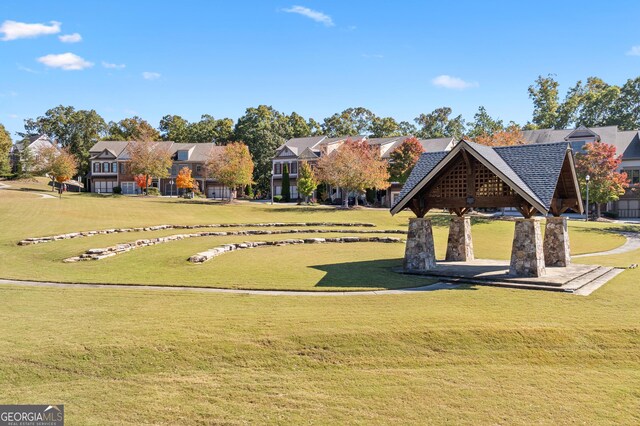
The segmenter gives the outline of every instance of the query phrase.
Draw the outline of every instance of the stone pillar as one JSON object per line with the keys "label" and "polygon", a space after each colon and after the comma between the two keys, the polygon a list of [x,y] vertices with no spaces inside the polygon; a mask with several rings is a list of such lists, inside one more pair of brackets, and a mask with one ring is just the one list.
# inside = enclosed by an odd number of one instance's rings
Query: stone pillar
{"label": "stone pillar", "polygon": [[545,267],[543,247],[539,221],[532,218],[530,219],[516,219],[514,236],[512,248],[510,267],[509,275],[520,276],[537,277],[545,275]]}
{"label": "stone pillar", "polygon": [[566,267],[570,265],[570,253],[568,229],[566,217],[548,217],[546,223],[544,241],[544,250],[545,266],[550,267]]}
{"label": "stone pillar", "polygon": [[433,234],[431,220],[423,218],[411,218],[409,222],[408,234],[403,265],[404,271],[417,271],[415,272],[426,271],[435,268],[436,264]]}
{"label": "stone pillar", "polygon": [[455,216],[451,218],[447,246],[446,257],[446,261],[467,261],[474,260],[473,245],[472,238],[470,217],[466,216],[459,217]]}

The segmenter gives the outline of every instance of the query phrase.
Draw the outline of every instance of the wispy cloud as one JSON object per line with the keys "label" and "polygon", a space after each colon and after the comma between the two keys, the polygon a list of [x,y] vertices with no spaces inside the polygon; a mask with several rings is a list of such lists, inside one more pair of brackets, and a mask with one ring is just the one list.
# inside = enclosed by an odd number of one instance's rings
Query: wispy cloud
{"label": "wispy cloud", "polygon": [[61,31],[60,27],[62,23],[55,21],[50,21],[50,25],[39,23],[32,23],[34,24],[20,22],[9,20],[5,20],[0,27],[0,33],[4,34],[1,40],[6,41],[24,38],[33,38],[44,35],[49,35],[58,33]]}
{"label": "wispy cloud", "polygon": [[635,45],[637,46],[632,46],[626,53],[626,55],[631,56],[640,56],[640,45]]}
{"label": "wispy cloud", "polygon": [[161,74],[156,72],[150,72],[146,71],[142,73],[143,78],[147,80],[156,80],[160,78],[161,76]]}
{"label": "wispy cloud", "polygon": [[460,78],[447,75],[439,75],[432,80],[432,84],[436,86],[445,88],[449,89],[453,89],[462,90],[479,86],[478,82],[472,82],[466,81]]}
{"label": "wispy cloud", "polygon": [[17,66],[18,70],[34,74],[37,74],[38,72],[32,69],[22,65],[21,64],[17,64]]}
{"label": "wispy cloud", "polygon": [[72,34],[62,35],[58,36],[59,40],[64,43],[76,43],[82,41],[82,36],[78,33],[74,33]]}
{"label": "wispy cloud", "polygon": [[8,117],[12,119],[17,119],[20,117],[16,114],[8,114]]}
{"label": "wispy cloud", "polygon": [[363,58],[370,59],[382,59],[385,57],[381,54],[363,54],[361,55]]}
{"label": "wispy cloud", "polygon": [[113,69],[123,69],[127,66],[124,64],[118,64],[102,61],[102,65],[104,68]]}
{"label": "wispy cloud", "polygon": [[87,61],[79,56],[69,52],[61,54],[50,54],[37,58],[37,61],[48,67],[55,68],[59,68],[65,70],[81,70],[92,67],[94,63]]}
{"label": "wispy cloud", "polygon": [[334,26],[335,24],[330,16],[322,12],[311,9],[306,7],[295,5],[291,7],[283,10],[284,12],[291,13],[299,14],[322,24],[328,27]]}

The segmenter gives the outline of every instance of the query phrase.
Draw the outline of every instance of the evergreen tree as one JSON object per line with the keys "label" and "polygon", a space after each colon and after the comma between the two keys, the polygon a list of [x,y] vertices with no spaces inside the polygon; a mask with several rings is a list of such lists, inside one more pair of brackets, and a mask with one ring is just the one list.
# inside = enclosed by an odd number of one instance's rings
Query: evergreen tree
{"label": "evergreen tree", "polygon": [[290,182],[288,164],[284,164],[283,170],[282,181],[282,187],[281,194],[283,203],[284,202],[289,202],[291,197],[290,194]]}

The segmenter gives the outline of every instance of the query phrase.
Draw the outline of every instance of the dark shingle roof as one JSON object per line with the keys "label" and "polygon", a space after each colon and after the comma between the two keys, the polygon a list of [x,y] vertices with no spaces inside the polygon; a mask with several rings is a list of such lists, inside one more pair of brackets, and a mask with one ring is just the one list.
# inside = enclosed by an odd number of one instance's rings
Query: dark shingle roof
{"label": "dark shingle roof", "polygon": [[461,141],[452,152],[435,152],[422,154],[392,208],[392,213],[401,203],[406,205],[408,194],[427,183],[422,180],[448,155],[448,162],[458,154],[456,148],[461,145],[468,147],[469,153],[489,163],[493,169],[501,173],[513,188],[519,193],[547,211],[549,210],[567,152],[569,143],[565,142],[501,147],[491,147],[467,141]]}
{"label": "dark shingle roof", "polygon": [[560,142],[558,143],[553,143],[533,145],[525,145],[502,147],[497,147],[493,149],[509,166],[538,198],[544,206],[548,208],[551,204],[553,196],[567,151],[568,142]]}

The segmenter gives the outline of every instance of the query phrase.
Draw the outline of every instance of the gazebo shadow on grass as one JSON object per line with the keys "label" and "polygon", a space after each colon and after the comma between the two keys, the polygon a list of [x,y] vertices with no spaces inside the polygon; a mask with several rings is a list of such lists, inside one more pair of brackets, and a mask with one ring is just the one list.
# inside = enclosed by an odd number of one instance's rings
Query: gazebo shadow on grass
{"label": "gazebo shadow on grass", "polygon": [[[391,259],[351,262],[310,266],[314,269],[325,272],[325,276],[314,286],[328,288],[373,288],[396,289],[400,290],[428,286],[439,281],[437,277],[412,276],[393,272],[397,268],[402,268],[402,258]],[[476,290],[469,286],[464,285],[453,287],[447,289]]]}

